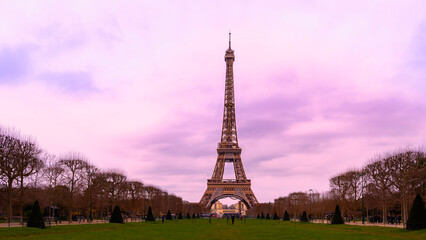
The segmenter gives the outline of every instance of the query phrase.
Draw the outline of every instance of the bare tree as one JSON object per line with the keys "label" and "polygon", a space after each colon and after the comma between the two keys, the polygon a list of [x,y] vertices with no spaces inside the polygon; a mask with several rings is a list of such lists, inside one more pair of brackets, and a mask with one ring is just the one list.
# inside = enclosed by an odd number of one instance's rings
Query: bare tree
{"label": "bare tree", "polygon": [[[289,211],[290,210],[290,206],[289,199],[288,197],[280,197],[274,200],[274,205],[275,211],[279,214],[283,214],[285,210]],[[256,214],[257,216],[257,213]]]}
{"label": "bare tree", "polygon": [[383,159],[379,156],[369,164],[365,167],[364,171],[366,172],[367,178],[371,185],[369,185],[371,191],[377,192],[381,201],[383,216],[384,220],[386,216],[386,199],[390,192],[391,182],[390,165],[389,167],[390,162],[388,158]]}
{"label": "bare tree", "polygon": [[56,161],[56,156],[47,154],[45,157],[46,157],[46,165],[45,172],[44,176],[48,185],[48,195],[49,213],[49,217],[52,217],[53,213],[51,208],[54,191],[58,185],[60,178],[64,171],[64,169],[60,164],[60,163]]}
{"label": "bare tree", "polygon": [[294,208],[292,209],[295,217],[299,217],[300,215],[305,210],[309,208],[309,197],[307,193],[305,192],[293,192],[288,195],[288,198],[290,202],[290,205]]}
{"label": "bare tree", "polygon": [[347,179],[345,175],[345,173],[343,173],[331,178],[330,180],[330,184],[331,192],[339,201],[341,203],[340,206],[342,210],[342,213],[344,213],[344,209],[346,206],[347,201],[346,197],[349,191],[350,187],[350,183]]}
{"label": "bare tree", "polygon": [[107,178],[106,173],[102,172],[98,172],[94,174],[93,179],[93,194],[97,200],[98,205],[101,215],[102,219],[104,216],[104,207],[105,207],[104,203],[107,197],[108,193]]}
{"label": "bare tree", "polygon": [[346,179],[348,186],[349,186],[347,194],[349,201],[352,202],[353,212],[352,214],[354,223],[356,221],[357,203],[358,200],[361,196],[361,183],[362,185],[361,178],[361,171],[357,170],[350,170],[343,175]]}
{"label": "bare tree", "polygon": [[7,210],[8,221],[10,224],[13,215],[12,210],[12,198],[13,182],[18,178],[20,173],[15,166],[18,165],[19,160],[18,153],[18,144],[19,140],[16,133],[12,133],[11,131],[7,131],[0,128],[0,171],[1,179],[6,185],[7,190],[8,212]]}
{"label": "bare tree", "polygon": [[156,215],[158,216],[161,212],[161,203],[160,205],[161,200],[162,190],[154,186],[150,185],[149,185],[144,188],[146,192],[148,201],[148,206],[145,207],[151,206],[155,216]]}
{"label": "bare tree", "polygon": [[86,169],[88,164],[84,157],[80,154],[76,153],[70,153],[67,155],[63,156],[59,162],[60,166],[65,170],[63,175],[64,181],[68,187],[70,196],[69,197],[68,212],[69,216],[69,222],[72,222],[72,216],[74,205],[74,197],[78,189],[82,186],[85,174]]}
{"label": "bare tree", "polygon": [[401,211],[404,224],[408,217],[408,209],[410,196],[414,193],[415,189],[420,185],[424,185],[425,178],[424,171],[424,164],[425,154],[424,152],[416,151],[409,149],[405,149],[407,150],[400,151],[393,154],[389,157],[389,163],[392,186],[394,189],[394,194],[400,199],[401,203]]}
{"label": "bare tree", "polygon": [[56,161],[56,157],[53,155],[48,156],[47,165],[45,169],[45,173],[44,177],[45,177],[47,182],[50,187],[55,188],[58,184],[61,179],[60,178],[64,171],[64,169],[61,165],[60,162]]}
{"label": "bare tree", "polygon": [[131,202],[132,217],[132,221],[135,217],[136,211],[136,202],[141,199],[142,199],[143,195],[143,191],[144,191],[143,187],[143,183],[142,183],[138,181],[131,181],[126,183],[129,197]]}
{"label": "bare tree", "polygon": [[34,141],[29,138],[18,142],[18,159],[19,157],[18,165],[15,167],[18,169],[19,175],[18,179],[20,184],[20,200],[21,220],[21,224],[23,223],[24,199],[24,179],[38,172],[42,168],[44,164],[43,160],[40,155],[42,151],[37,145]]}
{"label": "bare tree", "polygon": [[100,172],[100,170],[93,165],[88,163],[85,170],[86,174],[85,175],[84,174],[87,185],[87,189],[86,194],[88,198],[87,197],[86,205],[88,208],[88,218],[91,222],[93,219],[93,211],[92,213],[93,208],[92,199],[93,179],[96,175],[96,174]]}
{"label": "bare tree", "polygon": [[108,197],[109,199],[111,209],[110,209],[112,212],[112,209],[118,202],[121,196],[123,196],[125,192],[126,188],[125,189],[125,184],[127,177],[119,170],[110,170],[105,173],[105,177]]}
{"label": "bare tree", "polygon": [[[24,179],[33,174],[42,166],[43,162],[40,158],[41,150],[34,141],[29,138],[23,138],[16,132],[1,130],[0,128],[0,174],[7,185],[8,192],[9,212],[8,217],[10,223],[12,215],[12,195],[13,181],[17,180],[20,184],[20,209],[21,216],[23,216],[24,186]],[[22,217],[21,222],[22,224]]]}
{"label": "bare tree", "polygon": [[176,196],[172,194],[170,195],[169,196],[168,194],[170,203],[169,202],[170,210],[173,212],[177,214],[180,212],[182,212],[182,198]]}

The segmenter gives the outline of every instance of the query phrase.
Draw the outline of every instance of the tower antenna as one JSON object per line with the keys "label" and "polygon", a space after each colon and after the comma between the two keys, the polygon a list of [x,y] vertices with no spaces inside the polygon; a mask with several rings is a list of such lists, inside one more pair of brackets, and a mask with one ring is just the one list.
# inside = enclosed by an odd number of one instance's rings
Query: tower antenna
{"label": "tower antenna", "polygon": [[231,49],[231,31],[229,31],[229,49]]}

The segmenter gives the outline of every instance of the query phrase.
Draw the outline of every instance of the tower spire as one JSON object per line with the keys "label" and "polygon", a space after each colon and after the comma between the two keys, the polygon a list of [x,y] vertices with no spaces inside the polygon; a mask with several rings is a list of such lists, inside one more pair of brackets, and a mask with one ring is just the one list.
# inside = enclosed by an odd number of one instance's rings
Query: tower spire
{"label": "tower spire", "polygon": [[233,67],[233,62],[235,61],[235,57],[234,52],[231,48],[231,34],[229,31],[229,49],[226,50],[225,55],[226,68],[225,91],[224,110],[222,130],[221,140],[220,145],[223,147],[234,148],[238,148],[238,143],[236,123],[235,110],[234,86]]}
{"label": "tower spire", "polygon": [[231,31],[229,31],[229,49],[231,49]]}

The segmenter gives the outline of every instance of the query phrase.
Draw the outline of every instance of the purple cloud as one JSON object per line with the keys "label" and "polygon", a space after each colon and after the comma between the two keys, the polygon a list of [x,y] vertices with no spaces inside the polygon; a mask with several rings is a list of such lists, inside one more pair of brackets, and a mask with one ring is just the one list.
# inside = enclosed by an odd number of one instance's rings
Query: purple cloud
{"label": "purple cloud", "polygon": [[6,48],[0,49],[0,83],[7,84],[14,84],[22,81],[22,77],[29,72],[30,62],[28,51],[28,49],[24,47],[19,47],[17,48]]}
{"label": "purple cloud", "polygon": [[98,92],[99,90],[95,85],[94,87],[93,78],[89,73],[85,72],[51,72],[42,74],[40,78],[48,85],[67,93],[85,93],[85,94],[89,93]]}
{"label": "purple cloud", "polygon": [[335,109],[330,108],[326,110],[328,117],[346,121],[352,125],[347,132],[348,137],[353,136],[372,136],[372,135],[384,137],[385,136],[389,137],[404,136],[409,136],[416,133],[425,127],[426,113],[426,104],[412,102],[408,100],[396,97],[383,99],[376,99],[358,102],[354,101],[350,102],[346,101],[341,104]]}

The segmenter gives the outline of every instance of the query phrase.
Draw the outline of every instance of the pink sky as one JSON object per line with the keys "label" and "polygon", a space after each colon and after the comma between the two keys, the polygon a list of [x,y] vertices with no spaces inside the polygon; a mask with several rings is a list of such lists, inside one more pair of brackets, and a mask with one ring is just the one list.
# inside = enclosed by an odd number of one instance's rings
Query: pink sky
{"label": "pink sky", "polygon": [[426,139],[426,1],[119,1],[85,1],[0,1],[0,119],[0,126],[17,128],[22,134],[34,136],[43,148],[56,155],[77,151],[85,154],[92,163],[103,169],[123,169],[130,178],[156,185],[189,201],[199,201],[206,187],[206,179],[211,177],[216,158],[216,147],[220,137],[225,77],[224,55],[228,42],[228,30],[232,30],[232,44],[236,57],[234,69],[238,134],[245,170],[259,201],[266,202],[294,191],[328,191],[330,176],[355,167],[360,167],[375,155],[408,146],[424,146]]}

